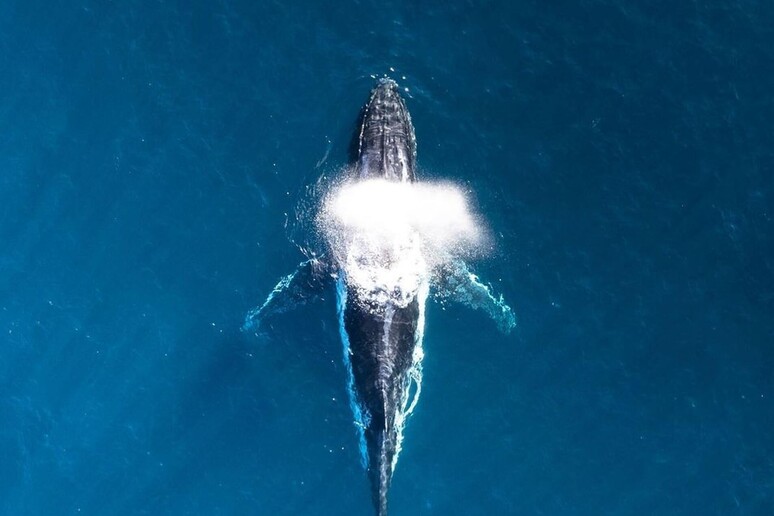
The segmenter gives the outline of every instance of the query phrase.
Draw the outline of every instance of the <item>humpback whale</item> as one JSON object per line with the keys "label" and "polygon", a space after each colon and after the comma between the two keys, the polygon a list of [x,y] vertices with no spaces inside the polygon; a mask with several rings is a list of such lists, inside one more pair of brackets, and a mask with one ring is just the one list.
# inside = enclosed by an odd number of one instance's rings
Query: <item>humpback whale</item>
{"label": "humpback whale", "polygon": [[[416,406],[421,387],[426,302],[432,288],[443,296],[482,310],[493,318],[500,330],[507,332],[515,327],[516,321],[512,310],[458,258],[436,268],[422,257],[423,244],[421,235],[411,231],[392,236],[387,246],[367,232],[352,234],[338,249],[328,249],[328,255],[303,262],[296,271],[281,279],[264,303],[247,314],[243,330],[255,332],[270,315],[288,311],[328,288],[335,288],[339,326],[351,405],[360,442],[361,458],[369,479],[376,515],[386,516],[388,492],[401,448],[406,420]],[[417,184],[415,132],[406,104],[395,81],[386,78],[378,81],[362,111],[357,142],[357,160],[348,172],[350,184],[365,185],[386,192],[396,188],[410,188]],[[322,217],[330,217],[329,211],[321,210]]]}

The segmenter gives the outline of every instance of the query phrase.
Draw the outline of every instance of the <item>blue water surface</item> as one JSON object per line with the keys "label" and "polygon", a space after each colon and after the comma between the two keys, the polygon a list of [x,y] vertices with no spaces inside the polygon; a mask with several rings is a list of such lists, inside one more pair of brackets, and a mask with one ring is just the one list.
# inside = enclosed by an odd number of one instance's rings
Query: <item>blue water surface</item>
{"label": "blue water surface", "polygon": [[240,333],[242,318],[304,257],[287,235],[305,185],[345,164],[357,114],[377,76],[387,74],[401,82],[416,127],[421,177],[448,178],[471,189],[495,239],[495,250],[473,268],[509,300],[519,317],[519,330],[504,337],[485,316],[453,304],[428,306],[423,395],[409,425],[390,497],[393,515],[774,515],[774,3],[750,0],[698,2],[584,1],[357,2],[0,0],[0,513],[6,515],[369,515],[373,510],[349,409],[333,297],[278,318],[265,336]]}

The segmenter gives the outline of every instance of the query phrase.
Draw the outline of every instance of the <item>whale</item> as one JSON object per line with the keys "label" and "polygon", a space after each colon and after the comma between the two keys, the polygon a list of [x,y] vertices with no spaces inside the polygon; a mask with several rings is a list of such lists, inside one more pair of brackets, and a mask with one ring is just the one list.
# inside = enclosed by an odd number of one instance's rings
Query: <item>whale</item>
{"label": "whale", "polygon": [[[387,497],[402,438],[402,424],[411,405],[408,398],[412,380],[419,366],[424,328],[424,316],[428,285],[420,282],[416,292],[401,292],[401,297],[411,296],[411,301],[404,306],[389,299],[381,303],[374,303],[357,289],[349,286],[344,275],[339,276],[336,291],[342,337],[346,342],[355,399],[360,415],[360,422],[366,447],[366,466],[371,484],[373,499],[378,516],[387,515]],[[380,179],[404,183],[415,182],[416,142],[414,129],[409,113],[394,81],[387,79],[377,85],[364,109],[359,141],[359,154],[355,174],[361,180]]]}
{"label": "whale", "polygon": [[[449,267],[438,278],[421,268],[412,282],[366,288],[342,263],[342,259],[315,257],[300,264],[294,272],[282,278],[263,304],[247,312],[243,330],[257,334],[268,318],[291,310],[333,288],[335,293],[339,329],[351,408],[358,437],[361,460],[369,481],[374,510],[377,516],[388,515],[388,495],[402,445],[406,422],[416,407],[421,390],[426,310],[431,289],[436,288],[455,300],[488,313],[503,332],[510,332],[517,323],[510,307],[460,261]],[[386,184],[409,185],[417,183],[417,147],[414,127],[405,101],[396,82],[384,77],[376,83],[361,113],[357,130],[357,149],[355,164],[348,169],[349,179],[354,182],[379,181]],[[419,243],[410,238],[397,251],[378,256],[379,266],[388,268],[402,260],[402,254],[412,254]],[[351,246],[345,259],[368,263],[357,255],[357,246]]]}

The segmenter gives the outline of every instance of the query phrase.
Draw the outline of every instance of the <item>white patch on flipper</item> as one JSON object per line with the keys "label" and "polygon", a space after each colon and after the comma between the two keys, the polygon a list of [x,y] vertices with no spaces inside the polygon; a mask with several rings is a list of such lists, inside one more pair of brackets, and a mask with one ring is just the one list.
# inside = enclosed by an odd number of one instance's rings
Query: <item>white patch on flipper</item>
{"label": "white patch on flipper", "polygon": [[497,325],[503,333],[510,333],[517,325],[516,317],[511,307],[507,305],[502,295],[496,297],[491,286],[482,282],[478,276],[470,271],[467,265],[462,260],[455,260],[444,267],[444,273],[437,277],[436,296],[441,300],[450,299],[464,304],[471,308],[484,311]]}
{"label": "white patch on flipper", "polygon": [[286,288],[290,285],[298,272],[298,269],[292,273],[285,276],[281,279],[267,297],[264,303],[259,307],[252,309],[246,316],[245,321],[242,327],[242,331],[250,331],[259,327],[263,313],[271,304],[277,295],[281,295]]}

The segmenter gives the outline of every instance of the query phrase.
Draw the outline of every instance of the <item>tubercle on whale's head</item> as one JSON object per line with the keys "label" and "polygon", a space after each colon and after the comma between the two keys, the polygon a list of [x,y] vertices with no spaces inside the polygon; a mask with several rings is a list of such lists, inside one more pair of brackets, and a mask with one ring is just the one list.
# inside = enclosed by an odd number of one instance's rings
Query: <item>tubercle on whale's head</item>
{"label": "tubercle on whale's head", "polygon": [[377,80],[377,87],[389,88],[397,92],[399,87],[397,82],[391,78],[387,77],[384,77]]}
{"label": "tubercle on whale's head", "polygon": [[400,94],[397,82],[390,78],[381,78],[372,91],[370,97],[361,114],[361,122],[359,134],[356,172],[355,177],[359,179],[384,179],[400,182],[415,182],[416,140],[413,124],[404,100]]}

